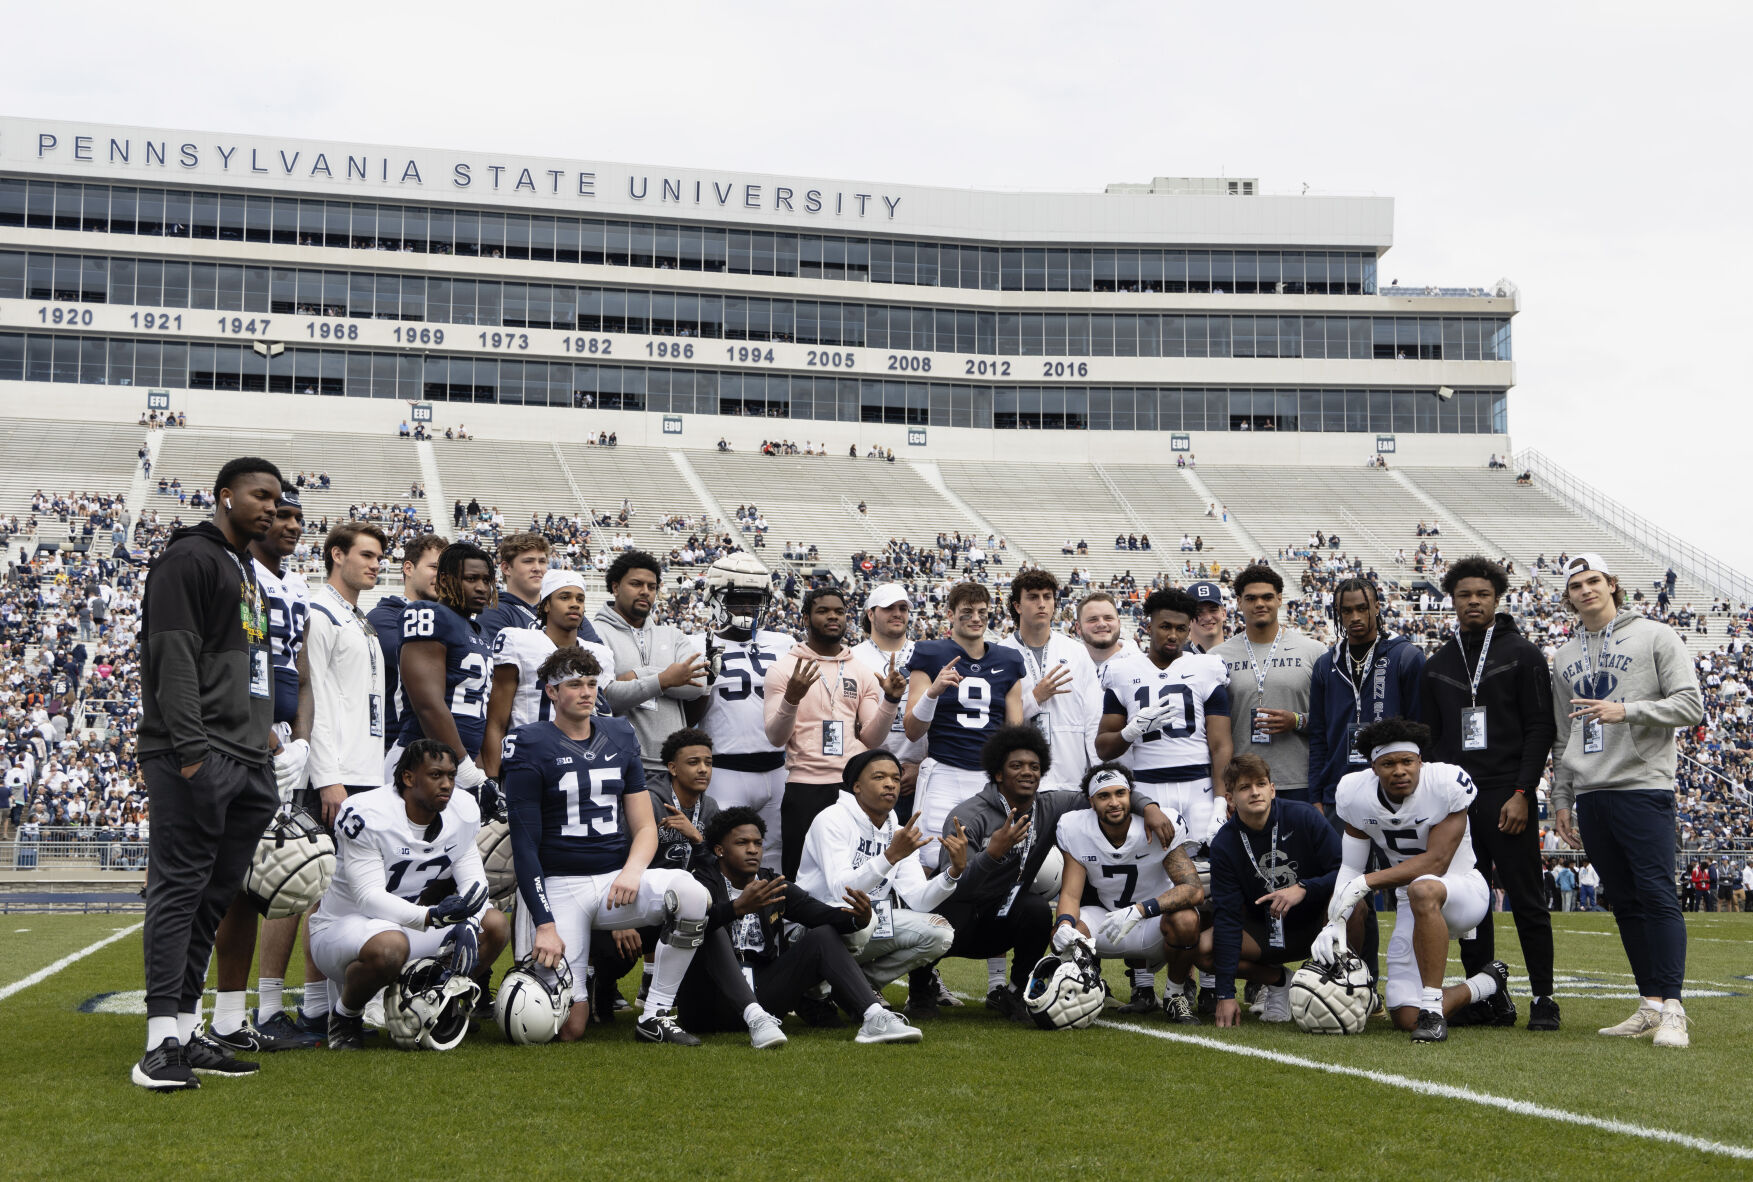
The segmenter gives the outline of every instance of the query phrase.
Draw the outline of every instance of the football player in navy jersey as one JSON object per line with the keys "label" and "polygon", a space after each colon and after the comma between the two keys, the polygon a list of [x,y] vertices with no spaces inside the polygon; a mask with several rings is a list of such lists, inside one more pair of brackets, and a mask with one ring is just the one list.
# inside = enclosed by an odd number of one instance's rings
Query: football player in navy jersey
{"label": "football player in navy jersey", "polygon": [[[945,606],[951,622],[949,638],[918,642],[908,663],[910,687],[903,731],[909,740],[927,739],[927,751],[918,776],[914,808],[926,833],[940,833],[952,807],[981,791],[986,782],[981,753],[986,742],[1003,727],[1023,722],[1022,684],[1027,674],[1021,655],[1014,649],[988,645],[985,638],[992,600],[985,586],[965,581],[950,589]],[[937,866],[938,848],[932,844],[920,852],[929,869]]]}
{"label": "football player in navy jersey", "polygon": [[[520,901],[517,911],[517,948],[550,969],[565,958],[576,982],[586,981],[592,931],[663,925],[655,955],[653,978],[635,1034],[640,1041],[700,1045],[671,1015],[677,989],[703,937],[710,898],[706,888],[684,870],[648,868],[658,848],[658,830],[635,732],[625,719],[594,716],[600,667],[595,657],[579,647],[558,648],[542,665],[538,675],[552,703],[551,719],[518,728],[506,737],[502,759]],[[577,1040],[588,1023],[589,1004],[581,989],[560,1031],[562,1041]]]}
{"label": "football player in navy jersey", "polygon": [[[439,560],[434,599],[410,602],[404,610],[399,664],[406,707],[398,747],[404,747],[421,737],[437,740],[463,755],[456,774],[457,787],[478,796],[488,779],[475,762],[483,737],[492,656],[475,618],[492,601],[494,590],[491,560],[483,550],[469,543],[455,543],[445,549]],[[482,803],[484,814],[495,812],[496,791],[490,789]],[[399,759],[400,750],[392,749],[391,756]]]}
{"label": "football player in navy jersey", "polygon": [[436,534],[424,534],[405,543],[401,565],[402,583],[406,596],[387,595],[380,599],[366,617],[376,632],[384,658],[383,700],[385,713],[384,744],[386,751],[398,743],[405,705],[400,691],[399,654],[402,637],[402,613],[410,601],[434,599],[439,556],[448,545],[448,540]]}

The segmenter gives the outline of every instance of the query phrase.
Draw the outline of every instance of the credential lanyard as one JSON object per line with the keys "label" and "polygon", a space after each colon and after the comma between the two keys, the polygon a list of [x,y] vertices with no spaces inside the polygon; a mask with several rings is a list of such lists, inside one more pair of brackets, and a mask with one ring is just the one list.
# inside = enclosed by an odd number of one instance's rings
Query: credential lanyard
{"label": "credential lanyard", "polygon": [[325,583],[323,588],[328,591],[336,602],[349,611],[365,639],[373,684],[377,684],[379,675],[377,657],[378,649],[374,643],[376,636],[364,613],[359,610],[355,604],[349,604],[331,584]]}
{"label": "credential lanyard", "polygon": [[259,646],[267,639],[266,614],[259,585],[253,575],[253,571],[248,570],[228,544],[224,551],[238,571],[249,600],[248,614],[241,619],[248,643]]}
{"label": "credential lanyard", "polygon": [[[1477,665],[1470,673],[1470,704],[1477,706],[1477,690],[1486,666],[1486,659],[1495,629],[1495,622],[1487,628],[1484,635]],[[1456,644],[1461,653],[1465,668],[1465,655],[1459,633],[1456,634]],[[1586,640],[1584,652],[1586,656]]]}
{"label": "credential lanyard", "polygon": [[[1589,650],[1588,633],[1586,628],[1581,632],[1580,643],[1587,681],[1588,693],[1592,696],[1599,696],[1596,674],[1596,663]],[[1598,654],[1600,662],[1604,665],[1609,648],[1613,631],[1617,621],[1617,617],[1601,632],[1601,646]]]}
{"label": "credential lanyard", "polygon": [[[1350,656],[1348,644],[1342,639],[1334,648],[1334,665],[1341,678],[1354,694],[1354,719],[1360,727],[1363,721],[1362,687],[1354,682],[1350,674]],[[1372,642],[1365,656],[1363,665],[1366,675],[1374,664],[1374,655],[1380,639],[1379,634],[1377,640]],[[1381,680],[1383,673],[1378,670],[1377,681]]]}
{"label": "credential lanyard", "polygon": [[[1250,638],[1244,633],[1243,638],[1248,652],[1250,664],[1257,687],[1258,705],[1264,705],[1264,694],[1267,677],[1266,669],[1258,661]],[[1281,626],[1276,632],[1267,656],[1266,667],[1270,666],[1284,631]]]}
{"label": "credential lanyard", "polygon": [[[1239,828],[1257,875],[1270,892],[1272,888],[1272,883],[1261,867],[1262,858],[1254,853],[1251,839],[1247,834],[1247,827],[1244,825]],[[1268,856],[1276,852],[1278,847],[1279,821],[1275,817],[1269,840]]]}

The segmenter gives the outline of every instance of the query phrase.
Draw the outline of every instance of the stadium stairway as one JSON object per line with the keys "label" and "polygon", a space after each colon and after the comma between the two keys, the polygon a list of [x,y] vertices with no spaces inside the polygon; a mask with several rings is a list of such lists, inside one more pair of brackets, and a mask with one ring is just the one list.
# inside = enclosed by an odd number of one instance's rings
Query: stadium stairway
{"label": "stadium stairway", "polygon": [[[1121,488],[1129,491],[1150,529],[1153,545],[1162,552],[1176,580],[1184,582],[1189,578],[1185,564],[1190,560],[1237,572],[1258,554],[1246,542],[1247,534],[1232,511],[1231,522],[1235,529],[1226,528],[1220,517],[1205,517],[1208,505],[1221,498],[1201,495],[1205,490],[1186,479],[1190,471],[1167,464],[1104,465],[1106,471]],[[1194,552],[1180,551],[1180,539],[1184,534],[1195,536],[1204,548]]]}

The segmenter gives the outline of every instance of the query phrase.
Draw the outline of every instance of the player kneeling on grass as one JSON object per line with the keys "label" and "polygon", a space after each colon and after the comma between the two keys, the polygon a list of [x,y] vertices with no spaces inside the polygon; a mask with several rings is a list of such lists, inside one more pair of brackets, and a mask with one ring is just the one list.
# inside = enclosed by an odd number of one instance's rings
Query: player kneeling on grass
{"label": "player kneeling on grass", "polygon": [[[1053,945],[1055,953],[1064,953],[1079,939],[1090,944],[1096,956],[1141,961],[1153,973],[1177,951],[1192,951],[1199,943],[1204,891],[1189,852],[1200,843],[1176,812],[1167,812],[1174,829],[1166,855],[1147,831],[1143,819],[1132,811],[1132,778],[1129,769],[1113,763],[1094,766],[1083,776],[1082,787],[1091,809],[1064,814],[1058,825],[1058,842],[1065,859]],[[1082,905],[1087,888],[1099,905]]]}
{"label": "player kneeling on grass", "polygon": [[[847,891],[848,908],[830,907],[761,865],[766,826],[754,808],[739,806],[721,811],[707,827],[704,840],[717,861],[693,872],[712,897],[705,944],[682,985],[679,1006],[683,1024],[697,1031],[737,1030],[746,1026],[756,1049],[780,1046],[787,1041],[775,1016],[797,1009],[809,1016],[806,994],[825,982],[842,1010],[862,1017],[857,1043],[920,1042],[923,1033],[886,1008],[845,945],[845,937],[865,927],[872,918],[870,899],[861,891]],[[812,1025],[839,1025],[831,1010],[813,1020]],[[787,931],[800,924],[804,933],[794,939]]]}
{"label": "player kneeling on grass", "polygon": [[1213,926],[1202,941],[1201,968],[1214,973],[1217,1002],[1214,1022],[1220,1027],[1236,1026],[1241,1018],[1234,985],[1237,977],[1264,986],[1257,1012],[1268,1022],[1291,1021],[1286,964],[1308,959],[1314,938],[1323,926],[1341,862],[1341,841],[1321,811],[1300,801],[1278,799],[1267,763],[1257,755],[1245,754],[1232,759],[1224,773],[1234,813],[1210,845]]}
{"label": "player kneeling on grass", "polygon": [[[329,1017],[327,1045],[332,1050],[355,1050],[363,1047],[362,1009],[375,993],[395,982],[406,964],[433,956],[445,961],[453,973],[484,976],[510,937],[505,915],[488,907],[485,873],[474,842],[481,815],[474,797],[456,791],[456,754],[438,741],[419,739],[405,747],[394,770],[394,784],[349,796],[335,822],[337,869],[329,889],[310,919],[311,953],[318,967],[339,992]],[[430,905],[420,902],[442,892]]]}
{"label": "player kneeling on grass", "polygon": [[[1490,890],[1475,866],[1467,815],[1477,791],[1471,778],[1457,765],[1423,761],[1421,751],[1431,736],[1427,726],[1391,717],[1366,726],[1357,735],[1358,749],[1369,753],[1370,767],[1344,776],[1337,787],[1335,809],[1345,826],[1343,860],[1328,913],[1329,923],[1316,937],[1312,957],[1328,964],[1363,932],[1363,911],[1377,889],[1394,889],[1398,900],[1396,920],[1388,951],[1387,1006],[1396,1025],[1418,1042],[1439,1042],[1447,1039],[1446,1015],[1465,1005],[1490,999],[1493,1008],[1514,1007],[1508,993],[1507,966],[1496,960],[1462,984],[1445,989],[1442,984],[1451,941],[1469,934],[1489,914]],[[1364,873],[1372,842],[1388,862],[1388,869]]]}
{"label": "player kneeling on grass", "polygon": [[[532,951],[538,964],[552,969],[565,957],[575,983],[585,981],[593,931],[661,926],[652,981],[635,1035],[642,1042],[700,1045],[669,1013],[679,984],[701,942],[709,898],[705,889],[684,870],[648,869],[658,846],[657,826],[633,727],[624,719],[594,716],[600,665],[594,655],[575,645],[557,649],[543,661],[536,674],[551,705],[551,719],[516,728],[504,741],[501,762],[519,890],[517,945],[520,955]],[[590,1006],[581,989],[559,1033],[562,1041],[577,1040],[587,1028]]]}

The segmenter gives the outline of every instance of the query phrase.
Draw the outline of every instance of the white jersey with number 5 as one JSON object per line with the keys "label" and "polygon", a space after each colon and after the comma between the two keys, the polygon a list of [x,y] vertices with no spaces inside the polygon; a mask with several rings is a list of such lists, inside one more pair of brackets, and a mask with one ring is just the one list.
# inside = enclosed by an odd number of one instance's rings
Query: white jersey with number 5
{"label": "white jersey with number 5", "polygon": [[[720,671],[711,688],[700,727],[712,738],[714,754],[765,754],[776,750],[766,737],[764,715],[764,683],[769,669],[796,646],[796,641],[786,634],[760,629],[749,641],[739,641],[713,636],[713,651],[720,653]],[[687,636],[678,650],[678,660],[691,655],[704,655],[706,638],[703,634]]]}
{"label": "white jersey with number 5", "polygon": [[[1397,865],[1406,859],[1427,852],[1430,829],[1455,812],[1467,812],[1476,796],[1476,787],[1463,768],[1449,763],[1424,762],[1417,787],[1410,796],[1397,805],[1386,796],[1373,769],[1367,768],[1344,776],[1337,785],[1335,807],[1341,819],[1367,836],[1380,848],[1390,865]],[[1465,830],[1444,876],[1460,875],[1475,868],[1475,857],[1469,831]]]}
{"label": "white jersey with number 5", "polygon": [[[506,664],[518,670],[518,685],[513,702],[510,726],[514,729],[550,717],[551,703],[536,678],[537,671],[544,660],[558,648],[543,628],[511,628],[502,629],[495,637],[492,648],[492,662],[495,669]],[[598,678],[599,687],[615,679],[615,663],[612,651],[605,645],[579,639],[576,645],[594,655],[603,669]]]}
{"label": "white jersey with number 5", "polygon": [[486,882],[475,840],[480,818],[478,803],[469,793],[456,790],[434,824],[419,828],[407,817],[404,797],[392,787],[387,786],[349,796],[334,824],[338,866],[331,884],[312,919],[314,927],[343,916],[363,916],[414,927],[423,922],[425,908],[415,904],[427,887],[439,879],[454,878],[457,893],[466,893],[471,885]]}
{"label": "white jersey with number 5", "polygon": [[1159,669],[1147,654],[1112,658],[1101,667],[1105,714],[1123,714],[1129,720],[1145,707],[1172,707],[1153,729],[1149,730],[1124,753],[1120,761],[1132,769],[1141,783],[1170,783],[1207,778],[1212,773],[1206,730],[1207,715],[1229,716],[1228,671],[1222,660],[1210,655],[1183,653],[1165,669]]}
{"label": "white jersey with number 5", "polygon": [[[1163,894],[1173,886],[1164,865],[1167,854],[1150,839],[1141,816],[1131,815],[1126,839],[1116,848],[1103,833],[1095,810],[1082,809],[1064,814],[1057,825],[1058,842],[1066,859],[1083,865],[1089,886],[1095,891],[1104,910],[1115,911]],[[1171,811],[1168,816],[1175,828],[1174,848],[1198,846],[1198,842],[1179,813]]]}

